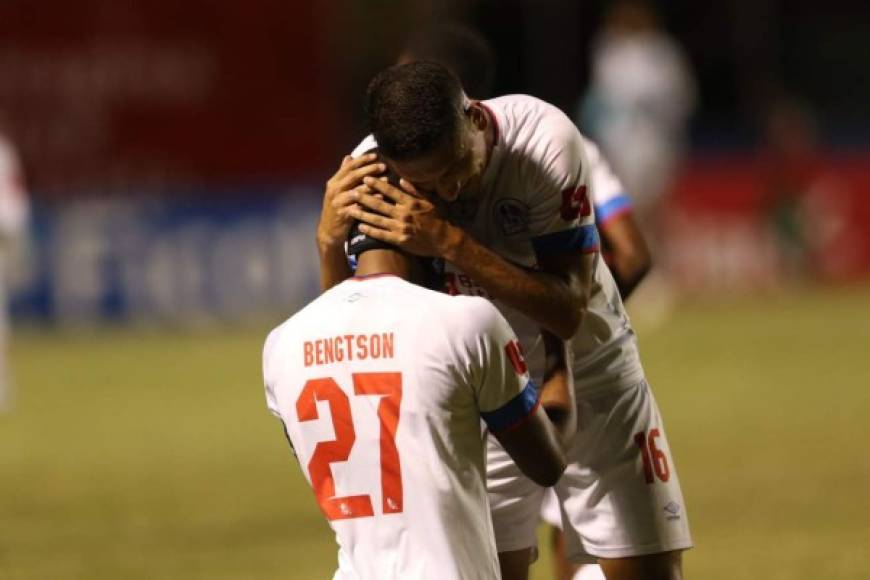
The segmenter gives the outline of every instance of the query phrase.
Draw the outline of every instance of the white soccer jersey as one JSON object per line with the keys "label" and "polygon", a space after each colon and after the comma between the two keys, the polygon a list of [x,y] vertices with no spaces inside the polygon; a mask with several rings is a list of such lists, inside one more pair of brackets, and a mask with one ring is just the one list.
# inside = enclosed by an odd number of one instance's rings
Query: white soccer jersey
{"label": "white soccer jersey", "polygon": [[29,203],[24,185],[19,158],[12,144],[0,134],[0,243],[11,240],[21,235],[26,227],[29,215]]}
{"label": "white soccer jersey", "polygon": [[[553,252],[575,251],[596,252],[599,248],[594,212],[587,196],[592,165],[588,156],[588,145],[570,119],[554,106],[531,96],[511,95],[484,101],[496,123],[496,140],[478,195],[451,205],[450,218],[484,245],[510,261],[527,268],[538,268],[538,256]],[[575,384],[581,394],[588,394],[600,389],[633,385],[644,378],[635,339],[615,283],[603,260],[597,258],[587,314],[573,339]],[[544,367],[544,348],[539,325],[526,316],[499,302],[494,301],[516,332],[525,350],[533,377],[541,379]],[[459,293],[485,295],[484,291],[462,274],[448,272],[450,291]]]}
{"label": "white soccer jersey", "polygon": [[282,421],[302,469],[339,542],[339,579],[491,579],[500,577],[485,482],[483,418],[491,430],[504,430],[530,416],[539,402],[537,390],[527,374],[514,334],[504,319],[487,300],[469,297],[452,297],[416,286],[391,275],[350,279],[330,289],[271,333],[263,351],[267,406]]}
{"label": "white soccer jersey", "polygon": [[595,143],[581,134],[580,138],[585,150],[589,169],[589,177],[590,195],[595,214],[596,224],[600,226],[632,210],[632,202],[620,180],[615,174]]}

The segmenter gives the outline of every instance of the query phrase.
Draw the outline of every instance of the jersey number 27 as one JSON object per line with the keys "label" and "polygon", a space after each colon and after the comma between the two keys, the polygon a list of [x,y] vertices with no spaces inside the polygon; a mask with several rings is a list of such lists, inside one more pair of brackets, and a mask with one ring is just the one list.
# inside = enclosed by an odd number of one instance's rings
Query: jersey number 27
{"label": "jersey number 27", "polygon": [[[348,460],[356,438],[349,398],[333,378],[319,378],[307,381],[296,403],[297,416],[300,422],[319,419],[316,401],[324,401],[328,403],[336,438],[331,441],[322,441],[317,443],[308,465],[311,483],[322,511],[329,520],[369,517],[374,515],[371,497],[367,495],[336,496],[335,484],[330,464]],[[402,374],[397,372],[381,373],[356,373],[352,375],[355,396],[381,396],[377,412],[380,424],[380,460],[382,503],[382,511],[386,514],[403,512],[403,493],[400,461],[395,440],[399,420],[402,395]]]}

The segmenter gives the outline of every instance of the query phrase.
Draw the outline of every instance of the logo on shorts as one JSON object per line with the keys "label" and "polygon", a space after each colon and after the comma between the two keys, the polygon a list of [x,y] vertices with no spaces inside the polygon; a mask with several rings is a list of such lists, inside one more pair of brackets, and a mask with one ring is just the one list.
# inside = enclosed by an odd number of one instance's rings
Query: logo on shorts
{"label": "logo on shorts", "polygon": [[499,201],[495,206],[493,212],[493,220],[500,225],[502,232],[506,237],[528,231],[529,225],[529,209],[527,205],[516,199],[508,198]]}
{"label": "logo on shorts", "polygon": [[672,501],[664,506],[664,510],[667,514],[666,519],[670,521],[680,519],[681,506]]}

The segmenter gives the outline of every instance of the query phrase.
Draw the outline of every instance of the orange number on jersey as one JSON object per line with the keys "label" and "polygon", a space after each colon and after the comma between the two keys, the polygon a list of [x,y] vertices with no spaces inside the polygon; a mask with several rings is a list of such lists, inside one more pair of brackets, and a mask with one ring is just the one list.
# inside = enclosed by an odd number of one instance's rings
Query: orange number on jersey
{"label": "orange number on jersey", "polygon": [[520,344],[517,340],[513,340],[505,345],[505,350],[508,358],[517,374],[524,375],[528,372],[528,368],[523,356]]}
{"label": "orange number on jersey", "polygon": [[579,216],[586,217],[591,214],[591,205],[587,193],[587,189],[585,184],[575,189],[567,189],[562,192],[562,201],[560,209],[560,213],[563,220],[567,221],[571,221],[575,219]]}
{"label": "orange number on jersey", "polygon": [[649,437],[643,432],[637,433],[634,438],[636,443],[641,451],[644,471],[644,475],[646,483],[651,484],[655,482],[654,475],[662,482],[668,482],[670,473],[666,455],[656,445],[655,441],[661,434],[658,428],[654,428],[649,431]]}
{"label": "orange number on jersey", "polygon": [[355,395],[382,395],[378,405],[378,414],[380,425],[380,457],[382,500],[383,513],[398,513],[403,511],[403,494],[400,459],[395,441],[402,395],[401,373],[359,373],[353,375]]}
{"label": "orange number on jersey", "polygon": [[[341,496],[337,498],[330,464],[348,460],[356,438],[349,398],[332,378],[310,379],[305,385],[296,403],[297,416],[300,422],[319,419],[316,401],[328,401],[331,419],[336,436],[335,440],[318,442],[307,466],[317,501],[326,517],[331,520],[374,516],[370,495]],[[361,373],[352,375],[356,395],[383,395],[378,407],[378,415],[381,426],[380,439],[382,492],[384,513],[397,513],[402,511],[403,501],[401,470],[395,438],[398,425],[401,400],[401,373]]]}

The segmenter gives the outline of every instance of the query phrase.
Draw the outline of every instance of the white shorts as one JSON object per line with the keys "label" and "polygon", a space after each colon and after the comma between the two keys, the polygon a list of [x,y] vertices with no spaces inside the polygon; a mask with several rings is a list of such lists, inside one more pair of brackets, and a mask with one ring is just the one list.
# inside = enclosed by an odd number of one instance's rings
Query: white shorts
{"label": "white shorts", "polygon": [[[587,562],[602,558],[628,557],[690,548],[692,544],[683,498],[658,408],[647,382],[619,390],[600,392],[578,400],[578,432],[568,454],[569,466],[553,490],[558,498],[559,515],[565,535],[567,555],[574,562]],[[488,437],[487,471],[488,488],[498,551],[512,551],[536,546],[536,531],[546,490],[524,476],[493,437]]]}

